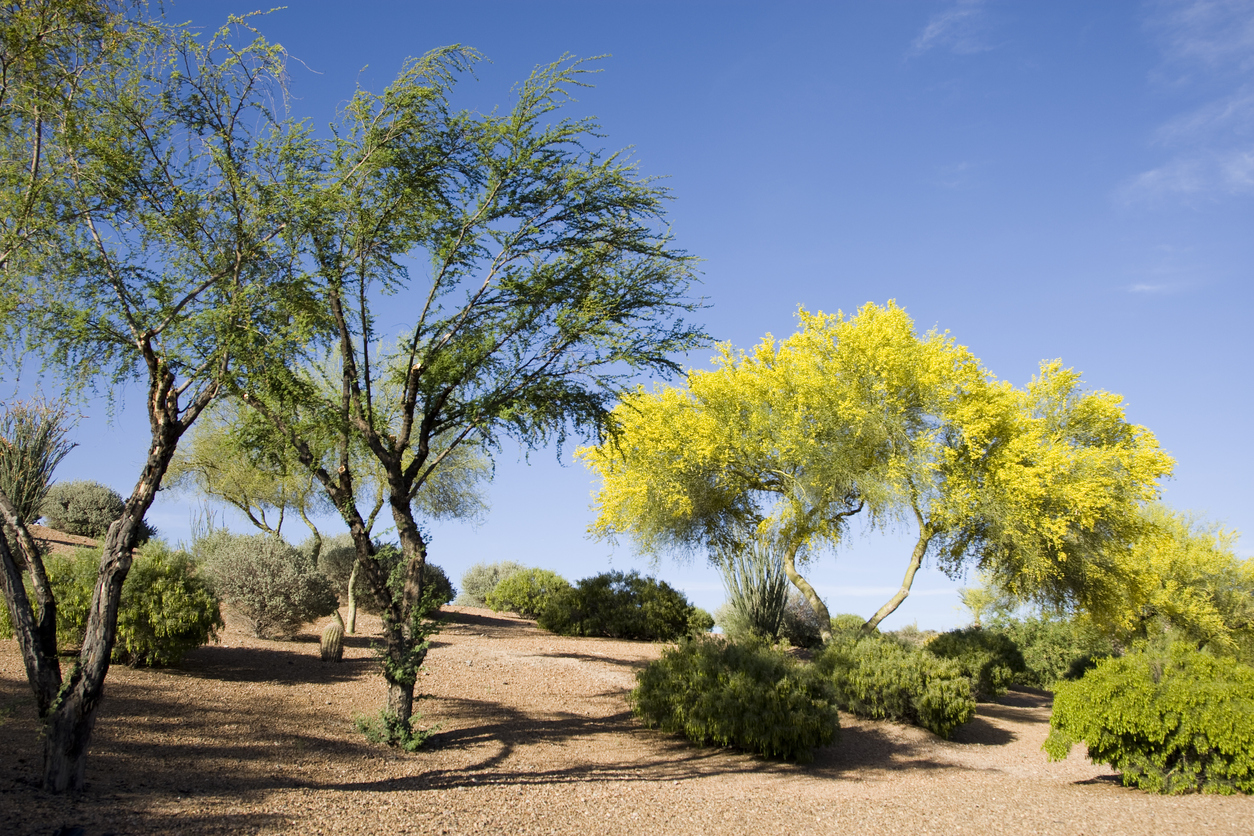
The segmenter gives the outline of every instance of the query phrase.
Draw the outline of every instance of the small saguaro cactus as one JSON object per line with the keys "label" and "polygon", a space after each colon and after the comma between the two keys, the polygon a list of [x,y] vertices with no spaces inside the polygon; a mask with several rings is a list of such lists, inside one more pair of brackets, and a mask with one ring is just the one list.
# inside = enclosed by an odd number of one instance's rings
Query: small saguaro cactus
{"label": "small saguaro cactus", "polygon": [[342,660],[343,652],[343,642],[345,631],[344,623],[337,610],[334,615],[334,622],[326,627],[322,633],[320,645],[320,653],[322,661],[329,661],[338,662]]}

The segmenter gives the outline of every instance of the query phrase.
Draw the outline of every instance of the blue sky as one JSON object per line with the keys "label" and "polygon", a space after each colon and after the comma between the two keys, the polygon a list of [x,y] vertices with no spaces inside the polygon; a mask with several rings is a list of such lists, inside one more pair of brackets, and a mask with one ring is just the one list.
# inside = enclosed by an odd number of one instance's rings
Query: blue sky
{"label": "blue sky", "polygon": [[[291,112],[324,127],[357,85],[382,90],[407,57],[451,42],[472,45],[492,60],[457,89],[459,103],[476,108],[508,107],[510,88],[533,68],[564,55],[609,56],[570,114],[599,117],[607,150],[631,146],[642,173],[667,176],[674,198],[669,214],[678,245],[702,259],[703,321],[714,338],[747,347],[767,333],[790,334],[797,306],[832,311],[896,298],[922,328],[946,328],[1000,377],[1021,385],[1052,357],[1083,372],[1087,385],[1123,394],[1130,419],[1151,428],[1177,461],[1175,478],[1163,485],[1166,501],[1242,531],[1254,531],[1254,443],[1251,439],[1254,275],[1254,2],[1111,2],[653,3],[293,2],[256,24],[291,53]],[[456,579],[475,560],[511,559],[555,569],[573,580],[611,567],[650,569],[630,551],[585,539],[592,483],[582,468],[538,450],[526,460],[508,449],[499,458],[490,516],[480,525],[434,524],[431,557]],[[898,586],[910,549],[905,537],[860,538],[814,562],[813,577],[833,612],[871,613]],[[127,493],[138,474],[146,440],[140,393],[131,391],[129,407],[109,425],[102,404],[89,404],[59,478],[97,478]],[[951,579],[928,571],[887,626],[951,627],[964,621]],[[718,574],[706,565],[662,562],[655,572],[712,610],[723,598]],[[187,536],[192,497],[163,495],[148,518],[173,539]],[[209,0],[174,5],[172,16],[211,28],[241,6]],[[698,352],[687,363],[706,367],[710,352]]]}

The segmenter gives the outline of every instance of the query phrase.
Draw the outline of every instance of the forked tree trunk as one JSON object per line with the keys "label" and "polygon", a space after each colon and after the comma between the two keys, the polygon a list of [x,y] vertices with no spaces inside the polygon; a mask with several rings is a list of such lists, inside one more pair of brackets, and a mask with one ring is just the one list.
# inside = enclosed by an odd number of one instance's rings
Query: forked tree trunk
{"label": "forked tree trunk", "polygon": [[866,632],[874,631],[878,626],[888,615],[892,614],[908,596],[915,576],[921,564],[934,533],[930,525],[926,524],[916,509],[916,514],[918,518],[920,534],[915,546],[901,586],[891,599],[882,606],[864,625],[862,629]]}

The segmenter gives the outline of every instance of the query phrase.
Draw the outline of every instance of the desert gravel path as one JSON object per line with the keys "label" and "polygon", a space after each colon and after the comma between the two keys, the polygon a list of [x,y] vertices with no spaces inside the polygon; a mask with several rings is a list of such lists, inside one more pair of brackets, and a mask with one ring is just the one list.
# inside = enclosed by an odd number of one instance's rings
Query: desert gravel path
{"label": "desert gravel path", "polygon": [[1048,725],[1048,695],[1013,691],[997,703],[980,704],[978,717],[946,743],[919,729],[843,717],[841,738],[808,765],[778,764],[733,752],[698,748],[637,725],[624,703],[636,670],[661,652],[656,644],[553,637],[527,621],[482,610],[451,608],[451,622],[437,638],[420,685],[424,722],[440,726],[427,749],[413,756],[368,745],[351,729],[354,716],[379,710],[383,697],[382,680],[375,672],[368,634],[378,623],[365,618],[366,633],[350,637],[343,664],[320,663],[313,627],[294,642],[259,642],[230,625],[218,644],[197,650],[175,671],[135,671],[115,666],[97,729],[86,794],[79,798],[49,797],[29,784],[38,767],[37,725],[14,641],[0,642],[0,777],[0,834],[52,836],[60,827],[81,828],[84,836],[136,834],[629,834],[946,834],[1254,834],[1254,798],[1208,796],[1158,797],[1122,788],[1112,774],[1075,752],[1069,760],[1051,765],[1040,750]]}

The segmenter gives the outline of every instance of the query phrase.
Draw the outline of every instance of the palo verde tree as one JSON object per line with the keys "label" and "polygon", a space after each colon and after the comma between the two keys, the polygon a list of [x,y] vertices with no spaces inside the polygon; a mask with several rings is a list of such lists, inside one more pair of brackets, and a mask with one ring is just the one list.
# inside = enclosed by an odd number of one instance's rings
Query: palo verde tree
{"label": "palo verde tree", "polygon": [[[6,338],[39,355],[67,384],[116,388],[133,381],[142,387],[150,437],[146,458],[122,513],[106,534],[80,654],[63,675],[55,642],[55,610],[39,556],[10,502],[0,503],[17,543],[0,538],[6,597],[45,734],[44,786],[53,792],[82,788],[86,756],[116,635],[119,599],[142,524],[179,441],[220,391],[229,374],[282,360],[281,346],[303,339],[311,318],[299,315],[302,283],[292,270],[285,237],[308,178],[306,132],[273,111],[285,67],[282,50],[254,37],[241,20],[205,39],[146,16],[144,9],[106,3],[31,3],[12,3],[3,22],[6,51],[45,15],[70,10],[54,33],[64,46],[48,72],[39,49],[32,65],[5,59],[26,82],[18,108],[4,110],[4,203],[29,202],[28,217],[40,222],[6,227],[2,321]],[[13,549],[32,566],[33,602],[26,596]],[[14,176],[15,159],[25,166],[26,177]]]}
{"label": "palo verde tree", "polygon": [[1156,496],[1156,480],[1169,470],[1169,461],[1145,429],[1126,424],[1118,397],[1080,391],[1078,376],[1049,363],[1024,392],[993,381],[972,355],[943,333],[917,334],[906,312],[890,302],[885,308],[869,304],[850,318],[800,312],[801,331],[779,343],[769,336],[750,353],[722,346],[714,370],[690,372],[686,386],[634,392],[613,412],[618,432],[606,443],[577,453],[602,478],[594,536],[629,536],[646,553],[744,548],[735,533],[755,530],[777,543],[785,571],[826,625],[827,609],[798,569],[799,562],[822,548],[842,545],[851,518],[863,513],[871,527],[905,524],[917,535],[900,589],[865,625],[871,630],[905,600],[917,571],[929,555],[951,573],[961,573],[969,560],[1007,578],[1024,596],[1079,595],[1089,604],[1111,593],[1109,555],[1125,550],[1136,534],[1139,504]]}
{"label": "palo verde tree", "polygon": [[[403,735],[408,733],[415,678],[426,653],[422,577],[428,548],[414,500],[465,445],[492,451],[507,437],[530,449],[578,432],[598,433],[616,399],[636,374],[677,371],[671,355],[703,342],[703,334],[681,318],[698,305],[685,296],[693,279],[693,259],[673,248],[663,217],[667,191],[638,174],[628,159],[591,150],[598,138],[595,122],[561,118],[560,109],[588,69],[567,59],[538,69],[516,91],[517,101],[507,114],[454,112],[447,99],[455,77],[477,58],[466,49],[448,48],[410,62],[384,94],[357,93],[342,112],[301,244],[331,318],[342,374],[334,397],[326,397],[300,375],[276,366],[240,394],[261,419],[280,430],[338,508],[352,535],[366,579],[383,605],[384,675],[388,685],[387,719]],[[403,581],[396,590],[376,554],[356,499],[355,472],[347,456],[327,468],[307,433],[330,426],[364,445],[381,469],[402,553]]]}

